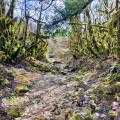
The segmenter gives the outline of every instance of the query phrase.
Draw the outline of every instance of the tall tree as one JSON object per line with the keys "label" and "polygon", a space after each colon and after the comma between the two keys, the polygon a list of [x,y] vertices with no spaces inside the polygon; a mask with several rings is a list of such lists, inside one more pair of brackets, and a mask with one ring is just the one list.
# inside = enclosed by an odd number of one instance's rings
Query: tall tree
{"label": "tall tree", "polygon": [[15,0],[12,0],[10,6],[10,7],[7,13],[6,17],[11,17],[13,19],[14,12],[15,6]]}
{"label": "tall tree", "polygon": [[26,45],[26,41],[27,35],[27,31],[29,20],[28,14],[29,14],[27,11],[27,1],[25,0],[25,9],[24,7],[25,11],[25,21],[26,19],[25,26],[25,30],[24,43],[24,48]]}
{"label": "tall tree", "polygon": [[5,5],[4,0],[0,0],[0,17],[4,16],[5,14]]}
{"label": "tall tree", "polygon": [[[117,36],[118,47],[117,51],[118,63],[120,63],[120,17],[119,15],[118,24],[117,22],[117,27],[118,31]],[[116,11],[119,11],[119,0],[116,0]]]}

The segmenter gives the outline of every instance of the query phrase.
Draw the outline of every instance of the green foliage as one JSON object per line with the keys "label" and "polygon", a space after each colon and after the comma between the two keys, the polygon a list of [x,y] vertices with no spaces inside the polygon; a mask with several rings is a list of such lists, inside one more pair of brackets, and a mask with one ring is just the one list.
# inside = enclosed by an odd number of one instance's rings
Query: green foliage
{"label": "green foliage", "polygon": [[81,5],[85,4],[86,0],[78,1],[80,0],[71,1],[73,0],[66,0],[65,3],[65,11],[69,12],[68,13],[68,14],[72,14],[74,10],[75,12],[77,8],[78,10],[81,9],[77,7],[79,6],[83,6]]}

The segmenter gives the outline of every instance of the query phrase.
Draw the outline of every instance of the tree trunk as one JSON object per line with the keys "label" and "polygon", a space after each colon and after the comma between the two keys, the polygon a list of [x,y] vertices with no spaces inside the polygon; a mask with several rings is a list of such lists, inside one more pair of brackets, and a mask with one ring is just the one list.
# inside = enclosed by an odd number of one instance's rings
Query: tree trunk
{"label": "tree trunk", "polygon": [[[118,46],[117,53],[118,63],[120,63],[120,16],[117,24],[117,28],[118,30],[117,37]],[[116,0],[116,11],[120,10],[119,9],[119,0]]]}
{"label": "tree trunk", "polygon": [[10,7],[7,13],[6,17],[11,17],[13,19],[14,12],[15,4],[15,0],[12,0]]}
{"label": "tree trunk", "polygon": [[[38,39],[40,35],[39,35],[41,31],[41,23],[39,21],[41,21],[42,12],[40,11],[39,19],[37,24],[37,28],[36,37],[36,42],[38,42]],[[42,8],[41,9],[42,11]]]}
{"label": "tree trunk", "polygon": [[0,17],[4,16],[5,12],[5,7],[4,0],[0,0]]}
{"label": "tree trunk", "polygon": [[28,24],[29,20],[29,16],[28,18],[29,15],[27,15],[27,7],[26,0],[25,1],[25,17],[26,21],[25,26],[25,30],[24,43],[24,48],[26,45],[27,33]]}

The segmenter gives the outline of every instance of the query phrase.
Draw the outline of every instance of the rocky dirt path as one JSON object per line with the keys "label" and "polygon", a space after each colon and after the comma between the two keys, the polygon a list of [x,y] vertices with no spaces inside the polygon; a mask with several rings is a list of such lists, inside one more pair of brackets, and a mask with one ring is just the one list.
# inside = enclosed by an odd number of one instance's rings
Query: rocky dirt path
{"label": "rocky dirt path", "polygon": [[[14,99],[13,98],[9,104],[10,105],[14,106],[16,105],[22,108],[23,108],[21,115],[19,118],[14,118],[17,120],[64,120],[69,117],[70,117],[70,113],[73,111],[74,105],[74,101],[78,101],[76,100],[80,98],[74,94],[74,89],[75,87],[78,83],[78,81],[73,80],[77,75],[78,74],[74,72],[70,72],[66,69],[63,71],[68,73],[65,75],[63,75],[59,74],[59,75],[48,72],[46,73],[38,74],[35,82],[31,89],[25,95],[20,97],[20,96]],[[66,64],[58,64],[58,65],[62,71],[65,65]],[[8,106],[8,104],[5,105]]]}
{"label": "rocky dirt path", "polygon": [[[72,110],[67,108],[71,108],[72,103],[69,102],[71,101],[70,98],[67,96],[71,96],[73,93],[74,87],[77,83],[77,81],[70,81],[72,78],[76,76],[76,73],[70,73],[66,75],[57,75],[49,73],[45,73],[47,74],[40,75],[38,79],[33,87],[33,88],[30,92],[26,93],[26,95],[29,99],[29,103],[27,102],[29,104],[22,113],[21,118],[22,119],[26,119],[30,120],[39,119],[44,120],[44,118],[47,119],[54,119],[59,120],[59,116],[61,120],[66,118],[64,117],[66,116],[67,118],[68,113]],[[66,111],[66,115],[65,113]]]}
{"label": "rocky dirt path", "polygon": [[[76,72],[70,72],[69,69],[64,69],[65,65],[64,63],[62,64],[57,64],[57,66],[59,66],[61,70],[62,71],[67,73],[66,75],[56,74],[50,73],[52,72],[47,72],[40,74],[37,75],[36,80],[34,84],[30,90],[25,95],[20,97],[20,96],[15,98],[10,101],[9,105],[16,106],[14,105],[21,107],[22,111],[20,117],[14,119],[17,120],[73,120],[77,119],[86,120],[92,120],[90,119],[97,120],[111,120],[110,115],[108,115],[109,111],[113,109],[113,104],[117,104],[117,107],[119,107],[119,102],[117,101],[112,101],[110,97],[106,101],[106,97],[102,96],[107,94],[106,93],[104,89],[102,92],[104,93],[101,93],[102,89],[98,88],[101,86],[101,80],[103,73],[107,75],[109,73],[111,66],[110,66],[103,71],[100,70],[99,72],[94,69],[92,70],[88,70],[85,72],[77,74]],[[113,120],[119,120],[119,116],[118,114],[116,118],[115,115],[115,119]],[[8,107],[8,104],[4,105]],[[118,111],[114,112],[115,114],[117,113],[117,112]]]}

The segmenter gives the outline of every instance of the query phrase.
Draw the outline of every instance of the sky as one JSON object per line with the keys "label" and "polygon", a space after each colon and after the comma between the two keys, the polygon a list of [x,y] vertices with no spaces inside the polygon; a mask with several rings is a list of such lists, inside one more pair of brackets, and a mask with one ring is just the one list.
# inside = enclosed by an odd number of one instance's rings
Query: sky
{"label": "sky", "polygon": [[[40,8],[40,6],[39,2],[34,2],[30,0],[26,0],[29,1],[27,4],[27,6],[30,10],[29,11],[30,16],[32,16],[36,19],[38,19],[39,13],[40,12],[35,12],[36,9]],[[15,16],[17,16],[19,18],[23,17],[24,19],[24,2],[25,0],[16,0],[16,5],[15,12],[14,10]],[[43,12],[42,17],[42,21],[47,22],[45,21],[50,21],[52,16],[56,15],[55,14],[53,11],[52,7],[50,7],[47,11]],[[95,0],[91,3],[91,8],[93,13],[94,12],[95,14],[95,8],[98,2],[98,6],[101,6],[99,5],[100,3],[99,1],[101,0]],[[56,1],[52,2],[58,6],[62,7],[60,8],[64,7],[63,1],[65,0],[54,0]],[[30,24],[33,24],[33,26],[37,26],[36,25],[33,20],[30,20]],[[97,20],[98,16],[98,13],[96,12],[95,16],[94,16]],[[84,17],[82,13],[81,12],[81,17],[83,20],[83,16]],[[92,13],[91,14],[91,18],[93,19]],[[12,0],[6,0],[10,2]],[[113,0],[109,0],[109,2],[111,1],[115,1]],[[49,1],[51,0],[47,0],[45,1]],[[46,7],[46,3],[44,6]],[[102,21],[102,16],[101,19]]]}

